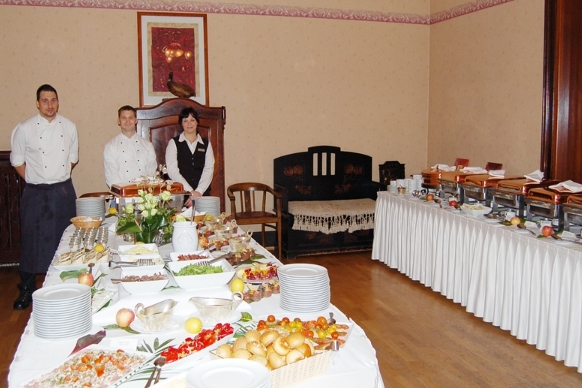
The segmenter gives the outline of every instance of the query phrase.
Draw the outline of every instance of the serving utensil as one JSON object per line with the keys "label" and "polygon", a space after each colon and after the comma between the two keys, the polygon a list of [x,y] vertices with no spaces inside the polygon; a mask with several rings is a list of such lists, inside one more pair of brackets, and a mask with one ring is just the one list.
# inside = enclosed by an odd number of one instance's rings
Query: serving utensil
{"label": "serving utensil", "polygon": [[521,229],[527,230],[528,231],[534,235],[537,236],[537,234],[533,231],[529,229],[524,225],[526,224],[521,223],[516,225],[518,226],[517,227]]}
{"label": "serving utensil", "polygon": [[119,266],[125,265],[132,266],[147,266],[154,265],[154,260],[152,259],[137,259],[135,262],[131,261],[112,261],[109,263]]}
{"label": "serving utensil", "polygon": [[[162,368],[165,364],[166,358],[162,356],[159,356],[154,362],[154,369],[151,374],[144,388],[148,388],[152,385],[152,381],[155,384],[159,382],[159,380]],[[155,375],[155,379],[154,381],[154,377]]]}
{"label": "serving utensil", "polygon": [[562,241],[571,242],[575,244],[582,245],[582,242],[570,240],[566,240],[564,239],[560,236],[554,233],[555,234],[550,235],[553,239]]}

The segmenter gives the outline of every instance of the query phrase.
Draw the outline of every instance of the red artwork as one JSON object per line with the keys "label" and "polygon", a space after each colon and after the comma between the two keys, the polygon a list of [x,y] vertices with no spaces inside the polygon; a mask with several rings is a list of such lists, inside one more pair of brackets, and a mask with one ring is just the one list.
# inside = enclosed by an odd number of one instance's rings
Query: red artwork
{"label": "red artwork", "polygon": [[151,32],[152,41],[151,48],[152,79],[153,83],[152,87],[154,92],[168,92],[167,83],[169,77],[169,73],[173,71],[173,77],[174,81],[188,85],[197,90],[196,83],[195,44],[195,32],[193,28],[178,28],[152,27]]}

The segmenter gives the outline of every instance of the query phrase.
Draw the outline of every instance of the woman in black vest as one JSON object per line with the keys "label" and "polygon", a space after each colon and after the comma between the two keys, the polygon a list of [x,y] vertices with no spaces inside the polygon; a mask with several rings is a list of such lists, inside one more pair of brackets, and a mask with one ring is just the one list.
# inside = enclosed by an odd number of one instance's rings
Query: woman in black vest
{"label": "woman in black vest", "polygon": [[179,118],[183,132],[169,141],[166,150],[166,162],[168,174],[171,180],[179,182],[184,185],[184,189],[190,192],[190,198],[186,201],[185,205],[189,207],[192,205],[192,200],[203,195],[208,195],[210,184],[213,178],[214,162],[214,156],[212,146],[207,140],[202,138],[197,132],[197,128],[199,120],[197,112],[192,108],[184,108],[180,113]]}

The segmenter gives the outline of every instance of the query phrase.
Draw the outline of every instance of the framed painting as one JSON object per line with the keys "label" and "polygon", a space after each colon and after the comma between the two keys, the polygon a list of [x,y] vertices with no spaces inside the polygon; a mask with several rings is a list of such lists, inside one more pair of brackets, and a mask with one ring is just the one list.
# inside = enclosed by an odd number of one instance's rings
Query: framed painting
{"label": "framed painting", "polygon": [[[209,99],[206,14],[150,13],[138,12],[138,39],[140,106],[151,106],[159,104],[165,99],[178,97],[169,90],[177,91],[181,94],[187,93],[190,98],[203,105],[209,105]],[[186,94],[179,97],[187,97]]]}

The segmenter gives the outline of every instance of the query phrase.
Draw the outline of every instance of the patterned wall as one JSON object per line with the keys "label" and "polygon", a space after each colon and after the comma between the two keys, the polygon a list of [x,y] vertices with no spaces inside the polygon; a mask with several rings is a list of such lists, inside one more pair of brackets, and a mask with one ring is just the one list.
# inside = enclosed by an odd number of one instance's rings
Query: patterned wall
{"label": "patterned wall", "polygon": [[[457,23],[479,17],[480,28],[497,29],[499,18],[520,20],[514,28],[501,30],[514,41],[524,40],[523,48],[517,53],[507,53],[504,63],[542,62],[538,50],[542,40],[539,34],[525,40],[543,13],[543,6],[533,8],[528,14],[519,1],[455,1],[443,10],[435,0],[347,1],[331,0],[295,1],[293,6],[273,7],[281,1],[263,0],[259,6],[239,0],[236,4],[190,2],[171,9],[185,11],[184,7],[208,7],[210,104],[227,107],[226,150],[226,184],[249,180],[272,183],[272,159],[283,154],[305,150],[311,145],[328,144],[371,155],[376,166],[387,160],[399,160],[410,174],[422,170],[431,159],[440,159],[440,146],[429,133],[429,95],[447,95],[457,90],[449,87],[450,77],[441,71],[441,66],[453,73],[461,71],[454,62],[439,63],[434,49],[455,40]],[[138,2],[93,1],[90,8],[82,8],[89,3],[45,0],[38,6],[17,6],[15,0],[0,0],[2,4],[0,42],[3,51],[0,75],[4,81],[1,87],[0,100],[6,111],[1,117],[0,149],[9,149],[9,134],[16,124],[35,113],[34,90],[42,83],[49,82],[58,89],[61,100],[61,113],[78,123],[81,141],[81,162],[73,174],[78,193],[104,189],[101,155],[104,144],[117,133],[116,109],[123,104],[138,104],[136,9],[154,9],[177,6],[163,0]],[[524,101],[523,110],[506,112],[510,120],[521,122],[524,111],[534,118],[540,105],[527,95],[541,84],[541,74],[526,71],[518,81],[525,91],[511,87],[517,99]],[[437,130],[446,114],[446,106],[442,116],[430,121],[430,130]],[[498,38],[494,35],[484,37],[480,43],[486,50]],[[476,65],[469,60],[462,62],[463,67]],[[469,144],[468,154],[480,149]],[[275,15],[275,9],[281,16],[262,16],[268,11]],[[471,31],[471,25],[464,22],[465,32]],[[503,93],[511,88],[498,85]],[[529,27],[524,33],[519,29],[521,25]],[[479,36],[478,28],[472,34]]]}

